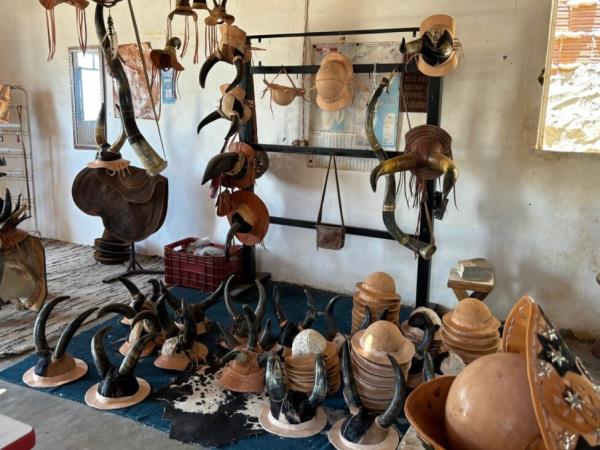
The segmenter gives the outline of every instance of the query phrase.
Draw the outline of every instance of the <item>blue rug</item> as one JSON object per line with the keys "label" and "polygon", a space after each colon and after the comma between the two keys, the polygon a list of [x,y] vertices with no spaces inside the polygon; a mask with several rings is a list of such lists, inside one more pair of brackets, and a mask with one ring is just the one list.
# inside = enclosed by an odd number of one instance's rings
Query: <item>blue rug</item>
{"label": "blue rug", "polygon": [[[153,393],[149,398],[140,404],[121,410],[109,411],[115,414],[129,418],[168,433],[173,439],[201,444],[200,439],[189,431],[184,433],[177,431],[187,427],[171,421],[178,420],[192,423],[194,414],[190,413],[188,417],[169,414],[169,406],[165,409],[165,403],[157,398],[156,392],[190,375],[173,374],[157,368],[153,365],[153,357],[141,359],[135,372],[137,376],[145,379],[152,385]],[[99,380],[98,375],[90,356],[90,343],[93,335],[98,329],[111,324],[112,329],[105,339],[107,350],[112,361],[118,363],[122,359],[117,350],[128,334],[129,327],[119,323],[120,318],[115,317],[76,336],[72,341],[68,350],[72,355],[87,362],[89,370],[85,377],[68,385],[56,388],[46,389],[47,393],[78,402],[83,403],[85,391]],[[326,435],[322,434],[306,439],[284,439],[264,433],[246,438],[225,447],[232,449],[307,449],[332,448],[328,442]],[[304,316],[307,305],[302,287],[288,284],[278,283],[285,312],[290,320],[300,323]],[[1,372],[0,378],[19,385],[24,385],[21,380],[22,374],[37,361],[37,356],[31,356]],[[336,319],[340,332],[349,333],[351,325],[351,297],[345,297],[336,304]],[[229,325],[231,321],[228,315],[223,300],[207,312],[208,318]],[[174,288],[174,294],[193,303],[200,301],[208,295],[196,290],[183,288]],[[326,401],[325,406],[331,409],[347,411],[340,391]],[[312,289],[318,308],[321,312],[329,300],[334,294]],[[268,283],[268,306],[265,318],[272,318],[274,334],[279,333],[272,307],[272,283]],[[214,343],[216,333],[214,327],[210,334],[201,339],[213,353],[216,349]],[[241,304],[245,302],[255,305],[256,293],[240,300],[236,305],[241,311]],[[325,332],[325,320],[320,315],[313,327],[321,332]],[[401,432],[406,430],[405,421],[401,421]],[[403,308],[401,315],[405,317],[408,312]],[[221,425],[226,427],[227,423]]]}

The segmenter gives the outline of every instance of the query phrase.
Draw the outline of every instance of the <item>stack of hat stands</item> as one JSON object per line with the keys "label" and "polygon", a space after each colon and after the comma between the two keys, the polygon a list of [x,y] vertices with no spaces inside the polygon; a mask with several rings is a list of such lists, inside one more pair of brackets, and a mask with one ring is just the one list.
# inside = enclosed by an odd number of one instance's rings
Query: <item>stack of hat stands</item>
{"label": "stack of hat stands", "polygon": [[499,320],[493,316],[490,310],[482,301],[471,298],[467,298],[460,301],[456,308],[442,317],[442,341],[447,350],[456,353],[467,364],[482,356],[498,352],[500,341],[499,328],[501,324]]}
{"label": "stack of hat stands", "polygon": [[415,352],[414,344],[408,339],[402,335],[398,327],[389,321],[380,320],[372,324],[365,330],[360,330],[351,337],[352,349],[351,354],[352,368],[356,382],[357,389],[364,405],[367,409],[377,412],[382,412],[388,407],[394,394],[396,383],[394,369],[389,359],[388,354],[394,357],[400,366],[405,378],[407,377],[411,362]]}
{"label": "stack of hat stands", "polygon": [[315,359],[318,354],[322,354],[324,359],[327,373],[328,394],[333,394],[338,391],[341,385],[341,367],[336,344],[327,340],[315,330],[308,329],[300,332],[293,341],[292,348],[284,348],[283,354],[288,388],[294,391],[308,393],[312,392],[315,382]]}
{"label": "stack of hat stands", "polygon": [[401,297],[396,292],[395,282],[391,276],[382,272],[375,272],[367,277],[364,281],[356,284],[358,291],[354,293],[353,299],[352,318],[352,334],[361,328],[368,310],[371,316],[372,320],[379,318],[387,320],[399,327],[399,315],[401,304]]}

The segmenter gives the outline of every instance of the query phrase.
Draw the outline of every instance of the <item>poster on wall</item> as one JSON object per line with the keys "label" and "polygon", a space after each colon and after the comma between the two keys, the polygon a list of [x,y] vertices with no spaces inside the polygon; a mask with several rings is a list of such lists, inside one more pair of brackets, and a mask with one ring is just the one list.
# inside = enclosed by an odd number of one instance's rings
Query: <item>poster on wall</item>
{"label": "poster on wall", "polygon": [[[383,76],[388,76],[387,72],[386,73],[354,74],[355,82],[353,102],[341,111],[333,112],[322,111],[313,101],[310,106],[310,122],[309,145],[319,147],[341,148],[362,150],[370,149],[366,135],[364,123],[366,107],[371,96]],[[397,42],[379,42],[375,43],[320,44],[313,46],[313,64],[319,65],[326,53],[333,51],[341,52],[348,57],[353,64],[373,64],[396,63],[402,60]],[[385,150],[393,151],[397,150],[398,144],[400,89],[399,77],[395,77],[387,91],[382,94],[376,109],[374,127],[377,138]],[[341,158],[337,165],[340,170],[371,171],[375,161],[364,158]],[[308,160],[308,167],[327,167],[328,160],[326,156],[309,155]]]}
{"label": "poster on wall", "polygon": [[174,104],[176,101],[176,95],[175,88],[176,90],[176,85],[174,81],[175,72],[173,68],[161,71],[162,97],[162,104]]}

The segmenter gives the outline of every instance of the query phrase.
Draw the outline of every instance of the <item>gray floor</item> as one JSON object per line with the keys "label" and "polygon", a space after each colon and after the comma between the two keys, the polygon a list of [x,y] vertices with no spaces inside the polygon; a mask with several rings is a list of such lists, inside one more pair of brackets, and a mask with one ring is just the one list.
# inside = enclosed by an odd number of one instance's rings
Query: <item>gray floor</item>
{"label": "gray floor", "polygon": [[[38,443],[35,449],[62,450],[87,450],[132,449],[156,450],[173,449],[199,449],[199,446],[186,445],[169,439],[167,434],[140,424],[134,421],[109,413],[94,410],[84,405],[31,389],[0,381],[0,413],[34,426]],[[600,360],[594,358],[589,352],[590,344],[569,339],[569,344],[574,351],[580,355],[595,380],[600,380]],[[17,359],[0,361],[0,370],[14,363]],[[4,388],[7,392],[1,393]]]}

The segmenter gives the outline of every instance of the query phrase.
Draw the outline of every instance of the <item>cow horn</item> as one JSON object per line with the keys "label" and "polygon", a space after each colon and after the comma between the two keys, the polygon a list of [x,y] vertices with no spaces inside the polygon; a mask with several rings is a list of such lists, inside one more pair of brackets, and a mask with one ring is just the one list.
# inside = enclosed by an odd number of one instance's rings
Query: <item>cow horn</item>
{"label": "cow horn", "polygon": [[258,293],[258,302],[254,312],[256,319],[257,324],[261,323],[264,316],[266,310],[267,296],[266,291],[263,284],[259,279],[255,279],[255,283],[257,287]]}
{"label": "cow horn", "polygon": [[62,358],[71,340],[76,332],[79,328],[85,321],[88,317],[98,309],[99,308],[95,307],[88,309],[83,312],[70,322],[61,334],[53,354],[55,360]]}
{"label": "cow horn", "polygon": [[54,307],[59,303],[70,298],[67,296],[60,296],[44,305],[38,314],[34,326],[34,341],[36,352],[41,353],[49,350],[46,335],[46,323]]}
{"label": "cow horn", "polygon": [[236,75],[234,79],[227,88],[225,92],[226,93],[230,91],[240,84],[243,78],[244,74],[244,63],[243,56],[235,55],[232,62],[236,69]]}
{"label": "cow horn", "polygon": [[219,366],[223,366],[229,362],[235,359],[240,360],[237,358],[239,358],[244,361],[247,360],[247,356],[246,352],[240,349],[234,349],[229,352],[223,356],[223,357],[218,360],[218,364]]}
{"label": "cow horn", "polygon": [[287,390],[281,368],[280,360],[278,356],[273,355],[268,358],[265,374],[266,389],[269,395],[271,401],[278,402],[282,402],[287,394]]}
{"label": "cow horn", "polygon": [[231,291],[230,293],[231,288],[230,286],[235,277],[235,274],[231,274],[226,281],[224,289],[224,299],[226,308],[231,318],[235,321],[239,317],[239,313],[234,308],[231,296]]}
{"label": "cow horn", "polygon": [[135,315],[130,325],[130,328],[133,329],[138,322],[142,321],[150,323],[152,326],[152,332],[158,333],[161,329],[161,325],[159,320],[157,316],[153,311],[147,310],[143,310]]}
{"label": "cow horn", "polygon": [[203,127],[217,120],[222,118],[221,114],[217,111],[214,111],[205,117],[199,124],[197,128],[197,134],[199,134]]}
{"label": "cow horn", "polygon": [[153,279],[148,280],[148,283],[151,284],[152,288],[152,294],[148,300],[154,305],[157,301],[161,293],[161,284],[159,280],[153,278]]}
{"label": "cow horn", "polygon": [[108,326],[98,330],[94,335],[91,342],[91,353],[94,364],[101,378],[105,378],[109,372],[114,366],[107,355],[103,343],[103,338],[112,327]]}
{"label": "cow horn", "polygon": [[220,322],[216,322],[216,325],[220,333],[222,338],[225,342],[226,347],[229,349],[233,349],[241,344],[240,343]]}
{"label": "cow horn", "polygon": [[97,318],[101,317],[108,314],[120,314],[128,319],[132,319],[136,316],[136,311],[130,306],[122,304],[117,303],[113,303],[104,306],[98,310],[97,314]]}
{"label": "cow horn", "polygon": [[417,312],[410,317],[408,323],[412,327],[416,327],[422,329],[424,333],[421,342],[417,345],[415,350],[417,355],[422,356],[425,351],[429,350],[433,339],[434,333],[434,325],[431,319],[426,313],[422,312]]}
{"label": "cow horn", "polygon": [[161,288],[161,290],[162,294],[167,298],[165,298],[171,308],[176,311],[180,306],[180,302],[179,301],[173,294],[165,285],[162,281],[159,281]]}
{"label": "cow horn", "polygon": [[258,344],[262,350],[270,350],[270,344],[272,337],[271,323],[271,319],[269,317],[263,326],[258,338]]}
{"label": "cow horn", "polygon": [[12,200],[10,191],[6,188],[4,202],[2,212],[0,215],[0,224],[6,221],[10,216],[12,212]]}
{"label": "cow horn", "polygon": [[316,310],[315,300],[312,294],[308,289],[303,289],[307,300],[307,309],[305,317],[303,321],[300,325],[302,329],[306,329],[310,328],[316,318],[317,311]]}
{"label": "cow horn", "polygon": [[388,316],[389,308],[386,307],[378,314],[377,318],[378,322],[380,320],[386,320],[387,316]]}
{"label": "cow horn", "polygon": [[231,123],[231,125],[228,132],[225,137],[225,141],[227,141],[239,131],[240,123],[241,121],[239,116],[235,114],[230,117]]}
{"label": "cow horn", "polygon": [[274,311],[280,327],[282,328],[288,321],[282,306],[281,301],[280,291],[278,286],[274,286],[273,291]]}
{"label": "cow horn", "polygon": [[122,362],[119,368],[119,375],[124,376],[128,376],[132,374],[136,367],[147,344],[156,337],[156,334],[151,333],[142,337],[136,341],[134,345],[130,348]]}
{"label": "cow horn", "polygon": [[106,110],[105,103],[103,102],[99,113],[96,120],[95,129],[95,138],[96,146],[100,149],[107,144],[106,129]]}
{"label": "cow horn", "polygon": [[322,354],[317,354],[315,361],[315,380],[314,384],[313,389],[308,399],[309,404],[314,408],[315,408],[324,402],[327,396],[328,389],[327,374],[325,363]]}
{"label": "cow horn", "polygon": [[377,182],[380,177],[386,175],[392,175],[398,172],[409,171],[407,170],[415,169],[417,162],[415,153],[408,153],[389,159],[387,159],[379,164],[374,168],[372,170],[370,174],[370,184],[373,192],[376,192]]}
{"label": "cow horn", "polygon": [[370,326],[372,322],[372,318],[371,311],[368,305],[365,308],[364,317],[363,321],[359,326],[357,331],[362,330],[364,330]]}
{"label": "cow horn", "polygon": [[243,223],[238,220],[233,220],[226,236],[225,252],[225,256],[227,260],[229,260],[230,254],[231,245],[233,244],[233,240],[236,234],[241,231],[244,227],[244,223]]}
{"label": "cow horn", "polygon": [[210,307],[216,304],[221,297],[224,290],[225,283],[221,282],[215,291],[214,291],[206,298],[199,303],[194,306],[196,309],[200,309],[204,312]]}
{"label": "cow horn", "polygon": [[390,404],[386,410],[379,416],[375,419],[382,428],[387,428],[393,424],[402,412],[404,408],[404,404],[406,397],[406,386],[404,376],[400,366],[395,358],[388,353],[388,358],[394,370],[396,382],[394,394]]}
{"label": "cow horn", "polygon": [[141,301],[145,301],[146,299],[145,295],[142,294],[139,289],[132,281],[127,278],[123,277],[118,277],[117,280],[121,282],[126,288],[129,292],[134,303],[137,303]]}
{"label": "cow horn", "polygon": [[339,295],[332,298],[328,303],[326,307],[324,312],[327,326],[327,335],[326,337],[328,341],[332,341],[338,333],[338,329],[335,320],[334,311],[335,303],[343,296]]}
{"label": "cow horn", "polygon": [[343,395],[347,405],[351,411],[362,407],[362,403],[356,386],[351,364],[349,344],[347,340],[344,340],[342,351],[342,374],[344,387],[343,390]]}
{"label": "cow horn", "polygon": [[181,340],[184,349],[190,349],[193,345],[196,339],[197,335],[197,331],[196,322],[194,319],[192,311],[188,303],[184,300],[181,301],[181,306],[183,321],[184,326],[183,333]]}
{"label": "cow horn", "polygon": [[214,156],[210,159],[206,166],[201,183],[203,184],[234,169],[240,160],[240,154],[233,152],[224,152],[226,153],[221,153]]}
{"label": "cow horn", "polygon": [[207,78],[208,74],[212,68],[219,60],[218,56],[213,52],[206,60],[202,66],[200,71],[199,78],[199,83],[201,88],[205,88]]}
{"label": "cow horn", "polygon": [[257,343],[258,336],[257,335],[257,323],[255,314],[253,309],[249,305],[245,304],[243,305],[244,313],[244,318],[246,322],[247,326],[248,334],[246,348],[250,351],[255,351]]}
{"label": "cow horn", "polygon": [[424,351],[423,356],[423,368],[422,373],[423,381],[426,382],[430,381],[435,378],[435,371],[433,359],[428,351]]}

